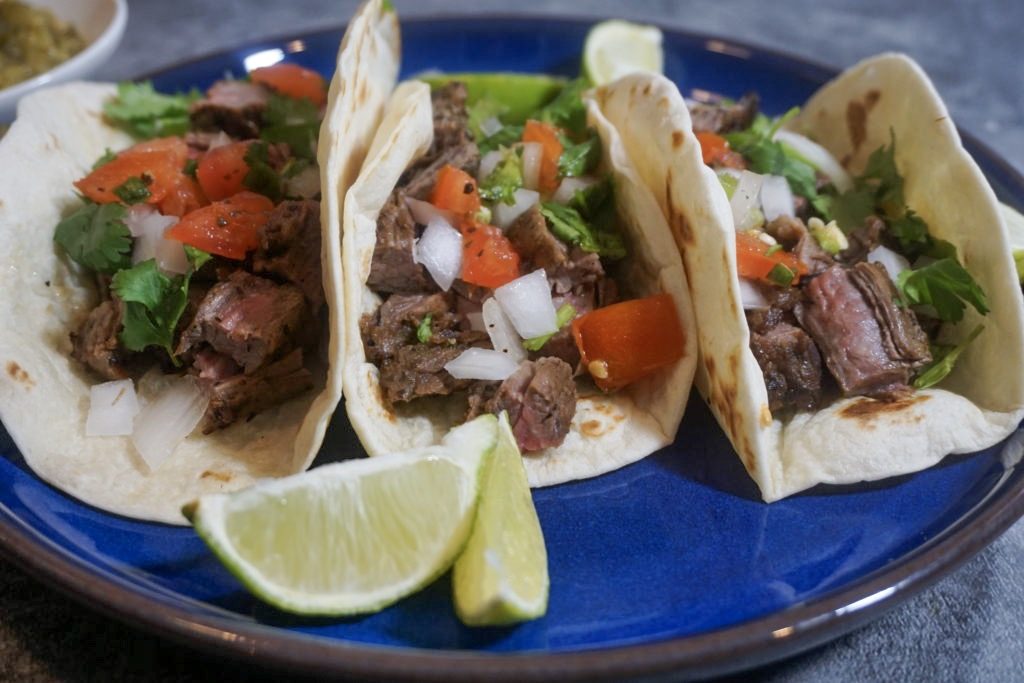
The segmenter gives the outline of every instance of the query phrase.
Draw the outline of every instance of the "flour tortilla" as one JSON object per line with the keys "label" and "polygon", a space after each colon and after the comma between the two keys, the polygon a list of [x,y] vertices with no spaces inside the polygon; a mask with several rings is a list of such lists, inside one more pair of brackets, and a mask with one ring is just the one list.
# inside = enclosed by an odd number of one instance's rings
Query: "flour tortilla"
{"label": "flour tortilla", "polygon": [[979,324],[986,326],[939,387],[917,392],[910,399],[889,404],[865,398],[840,399],[818,411],[801,413],[786,422],[772,415],[763,376],[749,346],[749,330],[743,313],[736,268],[734,226],[728,200],[713,171],[704,165],[685,102],[672,82],[658,76],[635,76],[597,91],[596,96],[610,121],[622,131],[624,143],[665,212],[684,258],[698,323],[701,357],[695,381],[766,501],[773,501],[821,483],[844,484],[899,475],[927,468],[951,453],[972,452],[995,444],[1014,430],[1024,415],[1024,322],[1021,297],[998,203],[977,165],[964,150],[945,106],[921,69],[905,55],[886,54],[859,63],[819,90],[790,127],[821,143],[854,174],[861,172],[871,151],[890,143],[890,128],[896,139],[896,163],[905,181],[906,201],[929,224],[932,235],[955,244],[962,261],[987,293],[992,311],[984,318],[970,308],[955,334],[960,340]]}
{"label": "flour tortilla", "polygon": [[[631,245],[624,275],[619,274],[618,282],[632,284],[634,297],[665,291],[673,295],[686,337],[685,356],[667,371],[634,384],[612,395],[592,388],[582,390],[569,434],[561,446],[522,456],[531,486],[544,486],[597,475],[627,465],[673,442],[687,401],[696,364],[694,315],[687,291],[685,273],[656,200],[641,181],[618,136],[595,104],[589,103],[587,120],[602,136],[605,166],[614,172],[621,225]],[[378,368],[366,360],[358,323],[361,315],[374,311],[382,301],[366,286],[376,237],[376,217],[405,169],[429,148],[433,135],[431,98],[427,84],[409,81],[397,87],[362,170],[346,197],[344,242],[345,298],[347,345],[343,371],[346,406],[350,421],[370,456],[437,443],[449,428],[462,421],[466,401],[457,397],[421,399],[390,410],[381,398]]]}
{"label": "flour tortilla", "polygon": [[[251,420],[208,435],[193,433],[154,471],[149,470],[127,437],[85,437],[90,386],[101,381],[72,359],[69,332],[76,329],[98,300],[92,277],[72,263],[52,241],[57,222],[81,205],[72,183],[86,174],[105,149],[120,150],[133,143],[128,136],[102,122],[102,103],[117,93],[114,84],[74,83],[31,94],[19,103],[18,117],[0,145],[0,241],[4,246],[0,260],[0,319],[5,321],[0,330],[0,417],[30,467],[44,480],[94,506],[136,518],[184,525],[180,508],[200,495],[243,488],[260,479],[294,474],[308,467],[316,453],[341,392],[340,374],[324,362],[315,372],[316,388],[281,406],[264,411]],[[356,174],[397,74],[397,22],[375,2],[365,6],[353,20],[339,51],[338,70],[330,87],[328,108],[320,137],[324,249],[336,248],[340,238],[339,200]],[[336,354],[343,337],[337,281],[325,279],[326,298],[331,314],[330,347]]]}

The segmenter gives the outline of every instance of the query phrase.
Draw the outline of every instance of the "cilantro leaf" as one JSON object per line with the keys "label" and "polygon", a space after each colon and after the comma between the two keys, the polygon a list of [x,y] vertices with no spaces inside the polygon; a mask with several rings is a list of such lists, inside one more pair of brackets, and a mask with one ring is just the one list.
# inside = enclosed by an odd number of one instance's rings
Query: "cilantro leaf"
{"label": "cilantro leaf", "polygon": [[588,137],[581,142],[575,143],[565,136],[559,136],[563,147],[563,151],[558,160],[558,177],[578,177],[586,174],[595,168],[600,161],[601,153],[601,141],[595,130],[588,130]]}
{"label": "cilantro leaf", "polygon": [[520,125],[506,125],[491,136],[482,139],[478,139],[478,146],[481,156],[498,148],[510,146],[521,140],[523,134],[524,126]]}
{"label": "cilantro leaf", "polygon": [[150,198],[151,194],[148,187],[152,182],[152,178],[147,175],[130,177],[112,191],[118,197],[126,204],[131,205],[143,202]]}
{"label": "cilantro leaf", "polygon": [[853,188],[846,192],[833,197],[831,203],[831,216],[836,220],[839,227],[848,234],[862,226],[869,215],[873,214],[875,206],[874,192],[866,188]]}
{"label": "cilantro leaf", "polygon": [[101,204],[88,203],[59,223],[56,228],[54,239],[74,261],[97,272],[110,273],[129,266],[132,244],[130,233],[123,220],[126,212],[125,206],[115,203]]}
{"label": "cilantro leaf", "polygon": [[626,250],[621,234],[616,231],[599,229],[595,226],[588,225],[577,209],[552,202],[543,202],[539,208],[553,234],[567,244],[576,245],[585,251],[594,252],[600,256],[615,260],[626,256]]}
{"label": "cilantro leaf", "polygon": [[551,124],[575,134],[582,134],[586,127],[586,110],[582,100],[582,93],[590,86],[585,78],[578,78],[567,83],[555,98],[539,110],[535,118],[543,122]]}
{"label": "cilantro leaf", "polygon": [[418,341],[424,344],[428,343],[432,338],[433,334],[431,326],[432,324],[432,314],[427,313],[417,326],[416,335]]}
{"label": "cilantro leaf", "polygon": [[933,241],[928,232],[928,225],[912,209],[907,209],[900,217],[891,218],[887,221],[890,235],[896,240],[902,253],[911,259],[927,251],[932,247]]}
{"label": "cilantro leaf", "polygon": [[170,95],[159,93],[154,90],[151,82],[146,81],[139,83],[130,83],[126,82],[118,84],[117,96],[104,104],[103,110],[106,118],[136,138],[150,138],[185,134],[189,128],[189,105],[201,96],[195,89],[185,94]]}
{"label": "cilantro leaf", "polygon": [[200,270],[206,263],[212,259],[212,255],[211,254],[190,245],[184,244],[184,250],[187,258],[192,268],[193,272]]}
{"label": "cilantro leaf", "polygon": [[959,322],[963,317],[966,304],[973,306],[980,314],[985,315],[989,311],[986,294],[968,272],[954,258],[943,258],[919,269],[903,271],[898,275],[896,285],[903,298],[911,305],[929,305],[933,307],[939,319],[948,322]]}
{"label": "cilantro leaf", "polygon": [[250,169],[243,179],[243,185],[252,191],[270,198],[275,204],[279,202],[283,195],[282,180],[279,174],[269,163],[269,150],[266,142],[255,142],[248,147],[244,156],[244,160]]}
{"label": "cilantro leaf", "polygon": [[[569,303],[565,303],[560,306],[556,313],[556,323],[558,331],[562,328],[576,317],[576,309]],[[522,346],[529,351],[538,351],[557,333],[555,332],[523,340]]]}
{"label": "cilantro leaf", "polygon": [[188,159],[182,169],[183,173],[193,178],[193,179],[197,179],[197,175],[198,161],[195,159]]}
{"label": "cilantro leaf", "polygon": [[309,100],[302,98],[297,99],[273,93],[269,96],[264,115],[265,127],[261,130],[260,138],[266,142],[280,142],[287,143],[292,153],[299,158],[314,159],[320,124],[318,107]]}
{"label": "cilantro leaf", "polygon": [[182,276],[172,279],[158,270],[155,259],[142,262],[131,268],[118,271],[112,279],[111,288],[125,303],[123,327],[118,336],[127,349],[139,352],[149,346],[161,347],[173,358],[173,336],[176,325],[186,305],[189,276]]}
{"label": "cilantro leaf", "polygon": [[515,202],[515,191],[523,186],[522,164],[520,154],[516,150],[505,147],[502,151],[503,156],[495,168],[479,185],[479,195],[484,201],[493,202],[502,202],[512,206]]}
{"label": "cilantro leaf", "polygon": [[95,170],[112,161],[118,156],[109,148],[105,148],[104,154],[96,160],[92,166],[92,170]]}
{"label": "cilantro leaf", "polygon": [[903,190],[903,179],[896,166],[895,159],[895,132],[890,128],[890,145],[877,148],[871,155],[862,174],[858,179],[858,185],[868,185],[875,189],[876,201],[883,209],[887,216],[894,217],[899,216],[904,211],[905,205]]}
{"label": "cilantro leaf", "polygon": [[913,386],[917,389],[924,389],[936,385],[951,372],[957,360],[970,343],[982,332],[984,326],[978,325],[962,343],[952,346],[932,347],[933,362],[924,368],[913,381]]}

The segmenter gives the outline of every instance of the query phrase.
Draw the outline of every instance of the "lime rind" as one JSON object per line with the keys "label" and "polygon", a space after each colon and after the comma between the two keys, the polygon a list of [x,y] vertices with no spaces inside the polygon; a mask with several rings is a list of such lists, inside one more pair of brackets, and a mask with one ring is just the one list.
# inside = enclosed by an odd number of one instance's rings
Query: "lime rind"
{"label": "lime rind", "polygon": [[[489,414],[451,431],[440,445],[404,453],[338,463],[231,494],[204,496],[192,512],[195,529],[223,564],[257,597],[283,610],[306,615],[345,616],[377,611],[428,585],[447,570],[463,550],[473,527],[480,496],[482,476],[495,451],[497,419]],[[301,555],[303,548],[338,549],[337,519],[331,516],[332,496],[347,496],[353,501],[349,539],[359,539],[372,565],[364,566],[348,587],[301,586],[310,576],[289,575],[285,564],[301,573],[311,558]],[[436,538],[409,537],[409,528],[430,519],[446,496],[424,496],[422,486],[390,499],[396,508],[405,505],[401,519],[388,515],[392,505],[361,505],[360,493],[370,477],[383,474],[387,480],[382,485],[391,487],[401,472],[419,475],[455,498],[456,511],[427,532],[435,534]],[[293,515],[286,505],[297,503],[296,493],[329,494],[316,500],[320,514],[305,518]],[[324,576],[349,571],[353,557],[320,557]],[[396,580],[393,565],[373,567],[371,562],[385,558],[412,561],[408,570]],[[281,532],[270,544],[281,542],[284,553],[267,552],[267,535]],[[267,529],[277,524],[300,526],[311,519],[310,528]],[[303,536],[303,532],[317,529],[320,521],[321,538]],[[414,546],[421,555],[409,557],[403,551]],[[376,521],[378,528],[358,527]],[[453,487],[443,489],[449,479]]]}
{"label": "lime rind", "polygon": [[662,35],[660,29],[654,26],[637,24],[620,20],[608,20],[595,25],[588,33],[584,46],[583,72],[593,85],[604,85],[633,72],[642,71],[662,73],[663,65]]}

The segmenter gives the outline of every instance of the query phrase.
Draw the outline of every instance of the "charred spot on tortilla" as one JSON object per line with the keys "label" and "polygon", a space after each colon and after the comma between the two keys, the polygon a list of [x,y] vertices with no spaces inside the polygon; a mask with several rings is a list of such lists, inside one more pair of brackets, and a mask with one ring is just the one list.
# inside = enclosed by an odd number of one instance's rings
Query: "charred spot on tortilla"
{"label": "charred spot on tortilla", "polygon": [[6,366],[7,373],[12,379],[28,388],[35,386],[35,383],[27,372],[15,361],[9,361]]}
{"label": "charred spot on tortilla", "polygon": [[676,207],[673,201],[673,195],[672,191],[673,183],[673,173],[670,167],[666,173],[665,192],[665,202],[671,229],[677,240],[690,247],[694,245],[694,235],[685,216],[680,209]]}
{"label": "charred spot on tortilla", "polygon": [[867,133],[867,115],[868,111],[862,103],[856,100],[851,100],[847,107],[846,118],[849,137],[854,153],[859,149],[866,139]]}
{"label": "charred spot on tortilla", "polygon": [[589,420],[582,423],[579,430],[586,436],[593,437],[598,437],[605,433],[602,422],[598,420]]}
{"label": "charred spot on tortilla", "polygon": [[675,150],[681,147],[684,141],[684,136],[683,132],[675,129],[672,133],[672,145]]}
{"label": "charred spot on tortilla", "polygon": [[220,472],[211,470],[205,470],[200,476],[201,479],[212,478],[224,483],[229,483],[232,479],[232,475],[229,473]]}
{"label": "charred spot on tortilla", "polygon": [[650,92],[652,87],[650,82],[648,82],[645,86],[643,90],[643,94],[646,95],[644,96],[649,95]]}
{"label": "charred spot on tortilla", "polygon": [[909,410],[918,404],[931,399],[927,394],[917,394],[912,396],[891,401],[887,401],[869,398],[861,398],[847,405],[839,411],[840,417],[857,420],[865,423],[873,421],[877,417],[884,415],[893,415]]}

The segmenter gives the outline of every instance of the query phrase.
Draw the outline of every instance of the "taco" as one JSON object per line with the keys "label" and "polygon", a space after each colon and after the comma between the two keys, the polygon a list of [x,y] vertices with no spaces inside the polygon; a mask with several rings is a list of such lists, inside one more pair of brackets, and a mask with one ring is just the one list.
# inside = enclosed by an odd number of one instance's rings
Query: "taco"
{"label": "taco", "polygon": [[928,468],[948,454],[977,451],[998,442],[1018,426],[1024,405],[1024,331],[1020,293],[998,203],[980,170],[963,148],[945,106],[921,69],[905,55],[886,54],[859,63],[820,89],[801,110],[774,121],[757,113],[756,97],[687,105],[673,84],[661,77],[634,77],[597,91],[595,98],[621,135],[649,187],[656,189],[684,257],[698,322],[702,358],[695,381],[767,502],[822,483],[841,484],[884,478]]}
{"label": "taco", "polygon": [[[436,88],[415,80],[401,84],[394,93],[360,174],[345,199],[343,256],[347,339],[343,373],[348,417],[370,456],[437,442],[450,427],[483,412],[508,411],[532,487],[597,475],[624,466],[672,442],[685,407],[696,362],[693,319],[682,266],[657,203],[642,183],[617,134],[597,106],[584,107],[582,80],[556,85],[550,101],[518,118],[510,114],[517,108],[491,96],[467,97],[466,83],[435,78]],[[503,77],[489,73],[482,80],[493,85]]]}
{"label": "taco", "polygon": [[162,95],[147,84],[72,84],[43,91],[21,100],[16,120],[0,146],[0,160],[10,172],[0,191],[0,233],[4,242],[2,315],[7,322],[0,334],[0,352],[6,371],[0,387],[0,416],[27,463],[42,479],[90,504],[129,517],[184,524],[180,507],[203,493],[241,488],[259,479],[305,470],[318,450],[341,389],[340,376],[324,359],[344,341],[335,284],[321,277],[320,244],[337,254],[340,237],[339,202],[363,158],[397,74],[397,23],[377,2],[367,5],[354,17],[339,51],[337,71],[328,89],[320,75],[287,62],[253,71],[246,80],[219,80],[203,94]]}

